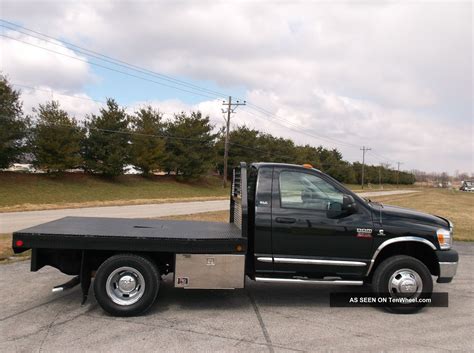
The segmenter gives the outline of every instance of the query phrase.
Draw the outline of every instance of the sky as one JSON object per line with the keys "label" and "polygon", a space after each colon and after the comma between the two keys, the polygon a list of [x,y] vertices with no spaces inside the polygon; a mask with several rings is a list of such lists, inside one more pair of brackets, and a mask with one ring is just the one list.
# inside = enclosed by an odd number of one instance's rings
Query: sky
{"label": "sky", "polygon": [[[31,112],[32,107],[51,99],[59,100],[62,107],[80,120],[98,111],[107,97],[114,98],[131,112],[144,105],[153,105],[171,119],[176,112],[198,110],[208,115],[217,129],[223,125],[222,99],[229,95],[248,102],[246,106],[237,108],[232,118],[232,127],[243,125],[276,135],[293,139],[295,143],[339,149],[348,161],[361,161],[361,146],[371,147],[365,158],[368,164],[390,163],[394,169],[399,161],[403,170],[417,169],[429,172],[474,172],[473,151],[473,41],[473,2],[441,1],[266,1],[229,0],[171,1],[47,1],[1,0],[0,18],[60,40],[39,39],[27,34],[39,35],[0,21],[0,42],[0,71],[21,91],[25,112]],[[113,65],[84,54],[61,40],[142,68],[140,72]],[[150,76],[144,70],[151,70],[164,76]],[[178,84],[169,78],[184,81],[186,85]]]}

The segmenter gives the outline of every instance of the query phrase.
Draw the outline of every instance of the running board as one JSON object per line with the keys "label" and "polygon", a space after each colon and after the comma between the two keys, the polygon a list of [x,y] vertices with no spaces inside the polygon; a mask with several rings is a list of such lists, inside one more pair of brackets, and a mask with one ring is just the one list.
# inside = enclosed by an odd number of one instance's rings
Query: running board
{"label": "running board", "polygon": [[341,285],[351,285],[358,286],[363,285],[363,281],[349,280],[314,280],[310,279],[288,278],[282,278],[260,277],[254,277],[257,282],[280,283],[297,283],[318,284]]}

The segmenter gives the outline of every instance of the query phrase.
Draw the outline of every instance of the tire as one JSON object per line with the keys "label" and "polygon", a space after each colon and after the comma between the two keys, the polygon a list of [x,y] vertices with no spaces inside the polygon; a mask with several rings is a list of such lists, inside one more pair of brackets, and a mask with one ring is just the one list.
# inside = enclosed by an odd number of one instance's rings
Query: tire
{"label": "tire", "polygon": [[[385,259],[376,269],[372,281],[372,290],[377,295],[385,296],[393,298],[402,298],[402,297],[423,299],[430,298],[433,290],[433,283],[431,274],[426,265],[414,257],[403,255],[398,255]],[[405,314],[414,313],[422,309],[427,304],[423,303],[403,304],[393,304],[387,303],[386,309],[392,312]]]}
{"label": "tire", "polygon": [[99,304],[105,311],[114,316],[135,316],[143,313],[149,309],[153,304],[157,296],[160,282],[160,277],[158,269],[152,261],[145,257],[132,254],[121,254],[110,257],[102,263],[96,273],[94,284],[94,290],[96,298]]}

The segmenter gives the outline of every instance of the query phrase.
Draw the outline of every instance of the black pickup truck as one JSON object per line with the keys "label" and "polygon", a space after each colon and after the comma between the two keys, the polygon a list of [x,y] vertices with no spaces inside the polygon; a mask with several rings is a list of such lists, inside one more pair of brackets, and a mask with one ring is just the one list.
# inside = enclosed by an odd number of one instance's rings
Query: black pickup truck
{"label": "black pickup truck", "polygon": [[[114,315],[123,316],[137,315],[146,311],[154,302],[158,293],[161,277],[170,273],[174,273],[174,286],[189,289],[225,289],[244,288],[246,276],[255,281],[282,283],[298,283],[357,286],[370,284],[376,294],[386,294],[395,298],[415,298],[431,295],[433,287],[432,276],[436,276],[439,284],[452,281],[457,269],[458,253],[452,249],[453,227],[448,219],[406,209],[379,204],[360,197],[329,176],[308,165],[295,165],[272,163],[255,163],[248,167],[242,162],[234,171],[231,189],[229,223],[74,217],[68,217],[13,233],[13,249],[17,253],[32,249],[31,270],[36,271],[47,265],[55,267],[65,274],[75,276],[65,284],[55,287],[53,291],[65,290],[77,284],[81,285],[85,302],[93,276],[95,297],[104,310]],[[415,310],[407,307],[405,312]]]}

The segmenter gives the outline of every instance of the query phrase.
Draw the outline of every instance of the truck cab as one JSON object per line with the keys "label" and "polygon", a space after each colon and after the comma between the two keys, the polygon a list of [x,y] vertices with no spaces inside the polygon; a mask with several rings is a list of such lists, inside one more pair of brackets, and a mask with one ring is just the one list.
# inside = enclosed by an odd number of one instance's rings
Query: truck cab
{"label": "truck cab", "polygon": [[[438,282],[450,282],[455,273],[458,259],[457,253],[451,249],[453,226],[447,219],[411,210],[383,205],[362,198],[331,177],[310,166],[272,163],[257,163],[250,166],[248,173],[249,244],[253,244],[253,268],[248,268],[248,274],[258,281],[283,282],[302,281],[360,285],[371,282],[380,264],[395,256],[408,258],[424,268],[425,275],[438,276]],[[401,274],[408,279],[392,290],[400,292],[404,282],[417,289],[423,285],[421,275],[414,270]],[[431,289],[432,284],[426,283],[426,288]]]}
{"label": "truck cab", "polygon": [[[454,225],[447,219],[413,210],[384,205],[362,198],[334,179],[309,165],[300,165],[273,163],[241,164],[233,170],[230,198],[229,223],[89,218],[67,218],[15,232],[13,236],[13,248],[16,253],[32,249],[31,269],[35,271],[48,264],[69,275],[77,275],[71,281],[55,287],[54,291],[65,290],[80,283],[83,291],[83,302],[87,298],[91,277],[95,276],[94,285],[95,296],[102,308],[113,315],[124,316],[137,315],[147,310],[156,298],[162,276],[172,273],[174,286],[186,289],[235,289],[245,287],[245,277],[259,282],[319,284],[353,286],[370,285],[376,295],[413,299],[430,297],[433,290],[433,276],[440,283],[449,283],[457,273],[458,253],[451,249]],[[418,310],[422,305],[396,307],[397,312],[412,312]]]}

